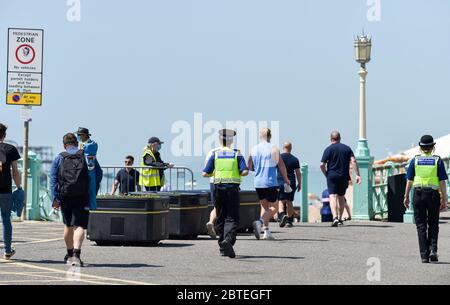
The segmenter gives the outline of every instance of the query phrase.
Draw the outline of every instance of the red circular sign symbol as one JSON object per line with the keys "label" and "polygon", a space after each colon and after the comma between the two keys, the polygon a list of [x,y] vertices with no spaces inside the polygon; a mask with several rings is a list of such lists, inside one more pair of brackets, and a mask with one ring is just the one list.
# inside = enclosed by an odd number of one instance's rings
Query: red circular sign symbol
{"label": "red circular sign symbol", "polygon": [[16,58],[20,63],[25,65],[29,64],[34,61],[36,55],[35,51],[33,47],[27,44],[22,44],[16,49],[16,53],[15,54]]}

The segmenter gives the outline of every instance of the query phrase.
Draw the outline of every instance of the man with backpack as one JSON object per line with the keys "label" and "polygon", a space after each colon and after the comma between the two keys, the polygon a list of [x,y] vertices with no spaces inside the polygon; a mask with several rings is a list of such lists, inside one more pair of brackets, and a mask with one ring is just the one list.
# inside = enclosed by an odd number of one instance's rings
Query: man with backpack
{"label": "man with backpack", "polygon": [[63,141],[65,151],[59,154],[53,162],[51,170],[51,178],[50,185],[53,204],[53,208],[62,211],[63,221],[65,225],[64,234],[64,238],[67,248],[67,253],[64,259],[65,262],[74,266],[83,266],[81,259],[81,248],[89,220],[89,180],[87,163],[83,151],[79,150],[77,138],[74,133],[69,133],[64,136]]}

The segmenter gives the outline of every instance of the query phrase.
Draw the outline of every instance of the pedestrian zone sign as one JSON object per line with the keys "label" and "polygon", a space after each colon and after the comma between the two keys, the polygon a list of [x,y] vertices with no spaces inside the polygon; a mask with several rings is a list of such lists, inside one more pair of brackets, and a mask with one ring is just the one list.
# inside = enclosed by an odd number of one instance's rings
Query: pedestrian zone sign
{"label": "pedestrian zone sign", "polygon": [[43,37],[44,31],[41,29],[22,29],[10,28],[8,31],[7,90],[7,105],[17,105],[38,106],[42,106],[42,83],[43,49]]}

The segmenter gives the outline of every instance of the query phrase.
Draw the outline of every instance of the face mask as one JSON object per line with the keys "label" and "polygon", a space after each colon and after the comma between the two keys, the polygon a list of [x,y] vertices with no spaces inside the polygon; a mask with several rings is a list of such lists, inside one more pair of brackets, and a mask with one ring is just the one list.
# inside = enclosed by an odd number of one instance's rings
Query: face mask
{"label": "face mask", "polygon": [[80,135],[77,135],[77,141],[80,142],[81,140],[81,139]]}
{"label": "face mask", "polygon": [[162,149],[162,145],[160,143],[157,148],[157,151],[160,151]]}

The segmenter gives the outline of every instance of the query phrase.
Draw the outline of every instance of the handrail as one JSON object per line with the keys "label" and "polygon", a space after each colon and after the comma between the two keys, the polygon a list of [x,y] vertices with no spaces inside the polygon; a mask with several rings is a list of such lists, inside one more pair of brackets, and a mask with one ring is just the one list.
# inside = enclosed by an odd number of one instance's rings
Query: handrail
{"label": "handrail", "polygon": [[[409,164],[409,162],[396,163],[392,162],[387,162],[386,164],[373,166],[372,170],[373,180],[373,210],[375,215],[380,217],[381,219],[385,219],[388,211],[387,206],[387,197],[388,187],[387,180],[390,176],[401,173],[405,173]],[[446,167],[448,173],[450,174],[450,156],[442,159]],[[450,182],[447,180],[447,193],[450,200]]]}
{"label": "handrail", "polygon": [[[165,166],[157,167],[159,166],[113,166],[109,165],[107,166],[102,166],[103,174],[103,178],[102,185],[103,187],[105,183],[105,177],[106,179],[106,190],[102,187],[100,188],[100,193],[103,194],[108,193],[114,182],[117,173],[119,171],[126,168],[133,169],[139,172],[146,169],[168,170],[169,174],[165,174],[166,179],[165,182],[165,187],[169,187],[170,190],[186,190],[186,186],[188,186],[189,181],[186,180],[186,171],[190,177],[190,184],[189,186],[192,191],[194,188],[194,173],[190,168],[182,166],[175,166],[171,167]],[[180,179],[183,182],[180,188]],[[135,181],[136,185],[138,185],[138,181]],[[113,182],[109,183],[112,178]],[[172,179],[174,174],[176,176]]]}

